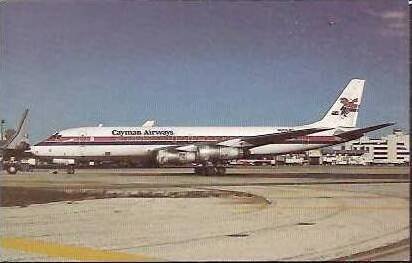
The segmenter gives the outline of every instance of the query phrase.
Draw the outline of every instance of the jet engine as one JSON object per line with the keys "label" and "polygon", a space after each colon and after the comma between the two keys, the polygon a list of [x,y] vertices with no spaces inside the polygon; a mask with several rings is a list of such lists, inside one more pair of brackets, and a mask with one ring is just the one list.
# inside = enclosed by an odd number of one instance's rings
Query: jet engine
{"label": "jet engine", "polygon": [[202,145],[204,146],[199,146],[197,150],[197,161],[203,162],[204,161],[230,160],[233,159],[239,158],[243,156],[243,150],[239,148],[230,147],[222,146],[216,146]]}
{"label": "jet engine", "polygon": [[238,148],[222,146],[215,146],[203,145],[197,147],[196,151],[190,152],[178,151],[162,150],[158,151],[155,157],[156,162],[161,165],[166,164],[182,164],[196,162],[202,162],[224,160],[228,160],[240,158],[245,154],[242,149]]}
{"label": "jet engine", "polygon": [[196,153],[192,152],[177,152],[165,150],[161,150],[159,151],[158,151],[155,158],[157,163],[161,165],[166,164],[181,164],[194,162],[196,159]]}

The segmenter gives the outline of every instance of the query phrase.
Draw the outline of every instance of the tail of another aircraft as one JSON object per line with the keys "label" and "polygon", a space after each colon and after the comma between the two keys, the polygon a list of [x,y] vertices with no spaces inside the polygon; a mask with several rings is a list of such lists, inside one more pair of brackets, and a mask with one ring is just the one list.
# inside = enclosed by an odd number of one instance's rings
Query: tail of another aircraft
{"label": "tail of another aircraft", "polygon": [[352,79],[348,84],[336,101],[323,118],[319,121],[312,124],[311,126],[318,127],[356,127],[358,112],[362,97],[365,80],[357,79]]}
{"label": "tail of another aircraft", "polygon": [[6,149],[13,150],[24,150],[27,146],[28,139],[27,136],[27,122],[28,118],[27,118],[29,110],[27,109],[26,109],[23,114],[21,119],[18,125],[17,130],[13,137],[9,140],[4,148]]}

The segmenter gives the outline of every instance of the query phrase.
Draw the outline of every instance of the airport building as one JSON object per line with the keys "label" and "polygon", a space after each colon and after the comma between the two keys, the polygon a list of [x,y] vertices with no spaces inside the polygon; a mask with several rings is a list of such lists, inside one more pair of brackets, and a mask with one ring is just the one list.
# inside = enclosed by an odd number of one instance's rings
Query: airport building
{"label": "airport building", "polygon": [[392,134],[378,138],[371,138],[367,136],[364,136],[357,140],[351,141],[344,144],[333,147],[334,152],[332,155],[329,151],[324,151],[325,155],[324,156],[323,161],[330,162],[335,158],[337,163],[344,160],[350,164],[362,164],[366,165],[371,164],[385,164],[406,165],[410,163],[410,157],[409,155],[410,151],[409,134],[404,134],[400,129],[394,129]]}
{"label": "airport building", "polygon": [[[365,135],[359,139],[331,147],[312,150],[302,153],[287,154],[279,156],[260,158],[264,160],[249,160],[249,164],[258,165],[270,164],[271,165],[410,165],[410,151],[409,134],[404,134],[400,129],[394,129],[392,134],[387,135],[380,138],[372,138]],[[242,164],[248,164],[246,162]]]}

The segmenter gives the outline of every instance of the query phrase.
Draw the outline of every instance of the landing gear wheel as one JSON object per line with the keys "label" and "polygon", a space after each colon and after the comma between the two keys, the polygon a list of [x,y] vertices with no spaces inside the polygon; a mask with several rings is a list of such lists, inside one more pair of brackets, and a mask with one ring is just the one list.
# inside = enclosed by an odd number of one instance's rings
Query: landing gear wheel
{"label": "landing gear wheel", "polygon": [[224,176],[226,172],[226,168],[224,167],[217,167],[217,175],[223,176],[223,174]]}
{"label": "landing gear wheel", "polygon": [[211,176],[216,175],[217,175],[217,167],[215,166],[210,166],[205,168],[207,169],[206,172],[207,170],[206,174]]}
{"label": "landing gear wheel", "polygon": [[12,166],[8,166],[7,169],[8,174],[16,174],[17,172],[17,167],[10,165]]}
{"label": "landing gear wheel", "polygon": [[194,167],[194,170],[195,174],[200,175],[202,175],[202,171],[204,170],[203,167]]}
{"label": "landing gear wheel", "polygon": [[195,174],[203,176],[208,176],[225,175],[226,169],[226,168],[222,166],[218,166],[204,165],[203,166],[199,166],[194,168],[194,170]]}
{"label": "landing gear wheel", "polygon": [[69,174],[74,174],[75,172],[75,170],[73,166],[69,166],[66,171],[68,175]]}
{"label": "landing gear wheel", "polygon": [[201,176],[206,176],[208,175],[208,171],[207,167],[201,166],[203,167],[197,167],[195,170],[196,174],[200,175]]}
{"label": "landing gear wheel", "polygon": [[206,176],[213,175],[213,167],[203,166],[199,167],[195,167],[195,173],[201,176]]}

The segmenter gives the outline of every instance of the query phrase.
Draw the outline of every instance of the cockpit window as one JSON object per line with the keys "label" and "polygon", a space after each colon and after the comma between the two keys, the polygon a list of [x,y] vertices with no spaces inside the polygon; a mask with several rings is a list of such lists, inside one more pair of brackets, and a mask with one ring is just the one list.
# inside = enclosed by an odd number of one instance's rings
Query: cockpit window
{"label": "cockpit window", "polygon": [[63,136],[61,135],[57,132],[58,133],[56,133],[52,135],[48,138],[50,140],[54,140],[59,139]]}

